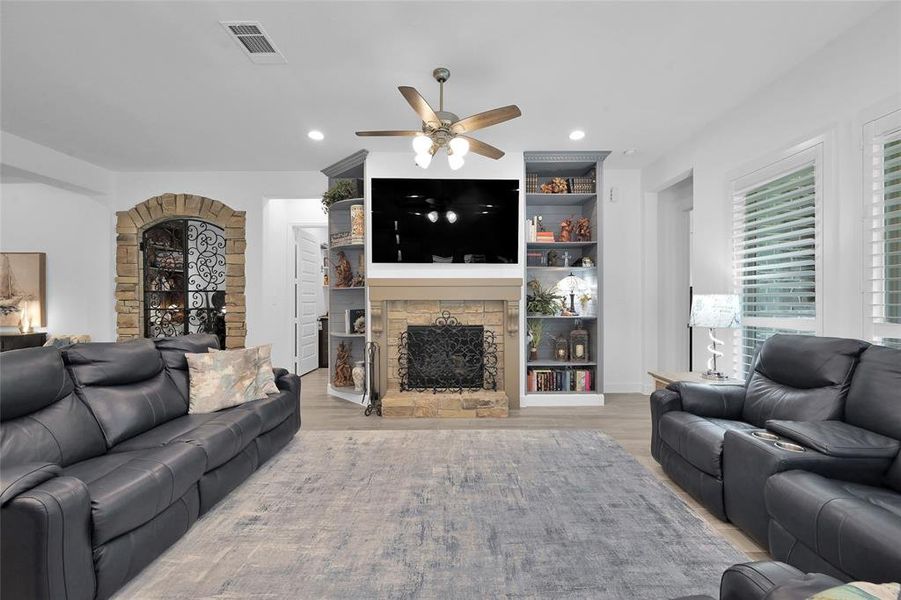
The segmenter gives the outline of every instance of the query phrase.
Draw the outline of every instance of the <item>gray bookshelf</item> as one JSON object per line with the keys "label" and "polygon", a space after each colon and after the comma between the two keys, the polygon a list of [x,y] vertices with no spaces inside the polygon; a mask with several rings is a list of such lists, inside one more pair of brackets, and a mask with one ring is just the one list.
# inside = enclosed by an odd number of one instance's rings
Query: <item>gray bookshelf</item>
{"label": "gray bookshelf", "polygon": [[[542,215],[544,229],[555,234],[555,242],[531,241],[528,224],[525,231],[524,268],[524,283],[535,279],[545,288],[553,287],[571,273],[585,280],[587,290],[592,296],[591,302],[584,306],[575,298],[577,316],[549,315],[529,315],[527,309],[528,284],[524,286],[523,299],[524,326],[528,327],[530,321],[540,320],[544,327],[543,341],[534,360],[529,359],[528,335],[523,335],[522,368],[523,406],[570,406],[603,404],[603,295],[603,204],[600,199],[603,188],[603,162],[609,152],[562,151],[558,152],[524,152],[526,218],[530,220],[537,215]],[[530,389],[530,374],[535,371],[567,372],[574,369],[588,370],[591,374],[591,389],[585,391]],[[588,361],[557,361],[553,355],[553,338],[559,336],[568,337],[578,322],[588,333]],[[587,241],[559,242],[560,224],[567,217],[588,217],[593,236]],[[566,179],[579,178],[580,187],[576,193],[544,193],[530,188],[536,177],[538,186],[557,176]],[[549,253],[555,253],[560,263],[530,266],[529,257],[544,255],[546,259]],[[594,185],[584,190],[585,179],[594,175]],[[588,268],[577,264],[584,258],[589,258],[593,263]],[[562,263],[564,255],[569,258],[569,267]]]}
{"label": "gray bookshelf", "polygon": [[360,197],[334,203],[329,209],[328,218],[329,246],[328,252],[329,287],[328,291],[329,327],[329,381],[327,390],[330,395],[356,403],[365,404],[365,398],[359,393],[354,391],[353,387],[337,387],[333,385],[337,348],[340,343],[345,343],[350,349],[352,362],[364,360],[367,334],[347,333],[345,323],[345,314],[348,309],[365,309],[367,300],[365,279],[363,286],[342,288],[336,287],[335,267],[339,252],[344,252],[351,265],[354,275],[366,262],[365,243],[353,243],[331,244],[331,234],[349,232],[351,228],[350,206],[366,203],[363,194],[367,151],[363,150],[321,171],[328,177],[328,185],[332,186],[338,179],[350,179],[358,182]]}

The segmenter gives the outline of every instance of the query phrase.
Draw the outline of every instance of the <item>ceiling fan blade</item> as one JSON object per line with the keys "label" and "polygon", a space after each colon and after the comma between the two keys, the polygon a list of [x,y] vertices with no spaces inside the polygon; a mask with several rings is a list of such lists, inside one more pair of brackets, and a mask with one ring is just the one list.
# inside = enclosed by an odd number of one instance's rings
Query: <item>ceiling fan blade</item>
{"label": "ceiling fan blade", "polygon": [[494,159],[499,159],[504,156],[505,153],[499,149],[495,147],[480,141],[474,138],[463,135],[456,136],[466,139],[469,143],[469,151],[475,153]]}
{"label": "ceiling fan blade", "polygon": [[422,135],[422,131],[404,130],[384,130],[380,131],[357,131],[356,135],[361,137],[370,136],[388,136],[411,137]]}
{"label": "ceiling fan blade", "polygon": [[410,105],[419,116],[423,122],[431,124],[437,127],[441,126],[440,119],[429,104],[415,88],[407,86],[399,86],[398,89]]}
{"label": "ceiling fan blade", "polygon": [[518,106],[514,105],[507,106],[479,113],[462,119],[456,122],[451,126],[451,130],[455,133],[468,133],[513,119],[518,117],[522,114]]}

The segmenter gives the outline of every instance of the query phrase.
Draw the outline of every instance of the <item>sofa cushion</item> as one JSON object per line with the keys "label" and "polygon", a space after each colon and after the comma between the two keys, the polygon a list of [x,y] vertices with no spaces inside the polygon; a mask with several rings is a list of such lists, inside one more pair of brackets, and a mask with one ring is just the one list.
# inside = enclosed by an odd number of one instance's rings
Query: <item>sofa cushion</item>
{"label": "sofa cushion", "polygon": [[859,356],[869,344],[850,339],[777,334],[768,339],[759,351],[753,372],[749,378],[741,419],[762,428],[768,419],[799,420],[824,420],[841,418],[852,376]]}
{"label": "sofa cushion", "polygon": [[661,439],[689,463],[701,471],[719,479],[722,479],[722,454],[724,437],[727,430],[737,430],[741,431],[755,429],[752,425],[739,421],[701,417],[685,412],[675,411],[664,414],[660,419],[659,432]]}
{"label": "sofa cushion", "polygon": [[192,414],[214,412],[263,397],[257,391],[257,363],[260,355],[256,348],[244,348],[232,350],[185,355],[189,367],[190,381],[189,404],[188,412]]}
{"label": "sofa cushion", "polygon": [[166,369],[182,396],[187,410],[189,395],[189,380],[188,365],[185,357],[185,353],[202,353],[219,347],[218,337],[211,334],[197,333],[193,334],[171,337],[156,338],[152,341],[160,352]]}
{"label": "sofa cushion", "polygon": [[48,347],[17,350],[4,353],[0,365],[0,460],[7,465],[40,462],[54,463],[64,466],[106,452],[106,444],[97,421],[85,405],[75,396],[73,383],[63,364],[59,349]]}
{"label": "sofa cushion", "polygon": [[901,441],[901,350],[875,345],[869,347],[861,357],[853,378],[846,403],[844,421],[854,425]]}
{"label": "sofa cushion", "polygon": [[206,460],[204,452],[192,444],[172,444],[165,447],[109,454],[77,463],[64,469],[63,475],[78,478],[86,484],[91,501],[93,529],[93,546],[98,546],[151,520],[184,495],[203,476]]}
{"label": "sofa cushion", "polygon": [[150,339],[122,343],[98,343],[76,344],[63,350],[63,356],[75,383],[77,393],[89,407],[101,427],[108,446],[112,446],[185,413],[186,409],[183,398],[173,382],[163,369],[163,359]]}
{"label": "sofa cushion", "polygon": [[789,471],[769,477],[765,489],[766,507],[771,518],[799,541],[837,569],[854,577],[878,582],[901,576],[901,499],[901,495],[888,489],[830,479],[805,471]]}
{"label": "sofa cushion", "polygon": [[262,430],[262,417],[255,411],[237,407],[214,413],[185,415],[118,445],[110,450],[114,453],[128,452],[144,448],[154,448],[179,443],[186,443],[202,448],[207,460],[204,472],[208,472],[223,464],[241,452]]}

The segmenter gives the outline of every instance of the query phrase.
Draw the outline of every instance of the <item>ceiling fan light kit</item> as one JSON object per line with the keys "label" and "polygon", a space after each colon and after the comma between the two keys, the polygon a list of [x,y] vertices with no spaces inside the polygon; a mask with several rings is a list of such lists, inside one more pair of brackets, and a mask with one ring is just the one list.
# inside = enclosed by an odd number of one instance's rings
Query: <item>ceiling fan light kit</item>
{"label": "ceiling fan light kit", "polygon": [[421,119],[421,130],[357,131],[356,136],[414,137],[412,143],[415,154],[414,163],[424,169],[430,165],[433,156],[443,147],[447,153],[449,167],[456,171],[464,165],[464,157],[470,151],[496,160],[503,156],[504,152],[490,145],[465,135],[474,131],[507,121],[521,116],[521,111],[515,104],[487,111],[461,119],[456,114],[444,110],[444,83],[451,77],[448,68],[440,67],[433,70],[433,76],[439,84],[439,110],[435,111],[416,89],[408,86],[401,86],[397,88]]}

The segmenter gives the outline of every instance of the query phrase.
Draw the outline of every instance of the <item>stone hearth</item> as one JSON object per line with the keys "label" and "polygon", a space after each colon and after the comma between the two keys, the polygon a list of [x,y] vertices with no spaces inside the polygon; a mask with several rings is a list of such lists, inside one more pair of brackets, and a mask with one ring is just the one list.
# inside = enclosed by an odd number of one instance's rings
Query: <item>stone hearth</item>
{"label": "stone hearth", "polygon": [[[370,315],[373,338],[381,347],[380,371],[383,417],[506,417],[510,406],[518,406],[518,371],[520,279],[420,279],[416,280],[370,279]],[[429,326],[448,314],[464,326],[481,326],[489,335],[493,334],[496,345],[497,369],[488,387],[497,389],[471,389],[442,391],[424,390],[401,390],[400,337],[411,326]]]}

